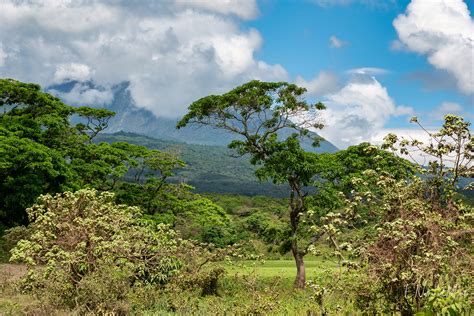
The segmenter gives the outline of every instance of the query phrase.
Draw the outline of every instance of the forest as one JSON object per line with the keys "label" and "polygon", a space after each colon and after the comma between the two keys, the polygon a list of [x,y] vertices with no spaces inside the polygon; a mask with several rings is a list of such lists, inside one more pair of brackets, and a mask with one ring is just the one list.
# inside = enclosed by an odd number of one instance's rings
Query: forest
{"label": "forest", "polygon": [[305,98],[306,89],[287,82],[250,81],[223,94],[206,96],[192,103],[175,128],[208,126],[235,136],[227,148],[185,144],[127,133],[107,134],[108,122],[116,113],[102,108],[68,105],[36,84],[0,78],[0,248],[1,254],[0,315],[338,315],[471,315],[473,310],[474,159],[474,140],[468,119],[452,114],[445,115],[443,124],[437,132],[427,131],[422,118],[412,117],[411,122],[428,136],[429,142],[388,134],[380,146],[364,142],[333,153],[315,152],[302,145],[311,142],[316,148],[322,140],[315,132],[324,128],[317,115],[325,109],[325,104],[308,102]]}

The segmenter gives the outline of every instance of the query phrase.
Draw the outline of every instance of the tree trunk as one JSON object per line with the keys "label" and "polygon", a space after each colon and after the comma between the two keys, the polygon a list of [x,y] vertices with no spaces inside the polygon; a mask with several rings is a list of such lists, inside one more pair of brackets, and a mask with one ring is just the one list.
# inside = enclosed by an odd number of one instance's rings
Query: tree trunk
{"label": "tree trunk", "polygon": [[300,213],[304,208],[304,202],[303,197],[301,193],[299,183],[293,179],[289,181],[292,188],[290,196],[290,220],[292,233],[291,248],[293,256],[294,257],[297,270],[297,273],[294,284],[295,288],[304,288],[306,281],[306,275],[303,257],[304,257],[304,253],[298,248],[298,237],[297,233],[299,222],[299,217]]}
{"label": "tree trunk", "polygon": [[295,288],[299,288],[301,289],[305,287],[306,281],[306,275],[304,262],[303,257],[303,255],[299,252],[296,241],[292,241],[292,251],[295,261],[297,270],[297,274],[294,282],[294,286]]}

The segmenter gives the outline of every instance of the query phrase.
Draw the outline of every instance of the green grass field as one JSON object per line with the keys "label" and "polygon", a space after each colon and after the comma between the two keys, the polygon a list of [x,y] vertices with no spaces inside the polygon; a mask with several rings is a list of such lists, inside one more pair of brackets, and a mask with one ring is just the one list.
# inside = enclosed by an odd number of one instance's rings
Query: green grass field
{"label": "green grass field", "polygon": [[[247,261],[242,261],[229,265],[225,265],[228,275],[243,274],[250,274],[255,273],[256,276],[263,278],[269,278],[278,277],[292,281],[296,275],[296,268],[294,260],[273,260],[257,261],[245,260]],[[340,268],[337,262],[320,258],[308,257],[305,260],[306,274],[308,279],[329,271],[336,271]]]}
{"label": "green grass field", "polygon": [[[139,313],[145,315],[170,315],[174,313],[182,315],[293,315],[318,315],[322,313],[321,307],[317,303],[310,288],[302,291],[294,291],[293,286],[293,281],[296,275],[296,268],[293,260],[273,260],[259,261],[245,260],[232,263],[221,263],[227,271],[227,275],[221,278],[219,284],[218,295],[200,296],[199,292],[183,291],[178,295],[169,295],[165,292],[160,292],[162,296],[157,296],[156,303]],[[23,295],[7,285],[11,282],[17,280],[26,273],[25,265],[0,264],[0,315],[20,315],[24,314],[47,315],[38,298],[31,295]],[[316,258],[308,256],[305,261],[308,280],[313,280],[322,285],[333,283],[340,271],[337,262],[321,258]],[[325,297],[325,305],[330,315],[343,314],[355,315],[355,310],[337,293],[328,293]],[[169,311],[171,305],[174,312]]]}

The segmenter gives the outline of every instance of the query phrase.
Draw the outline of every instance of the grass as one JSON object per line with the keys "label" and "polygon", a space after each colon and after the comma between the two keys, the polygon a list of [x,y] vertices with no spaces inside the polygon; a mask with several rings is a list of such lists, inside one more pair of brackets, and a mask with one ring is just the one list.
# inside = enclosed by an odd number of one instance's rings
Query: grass
{"label": "grass", "polygon": [[[169,315],[174,314],[189,315],[320,315],[323,311],[313,296],[313,292],[309,287],[305,290],[295,291],[292,284],[296,274],[296,269],[294,261],[289,259],[279,260],[245,260],[230,264],[222,263],[228,274],[219,280],[218,295],[200,297],[200,290],[191,289],[178,292],[160,292],[155,296],[156,302],[145,308],[143,302],[130,310],[131,314],[150,315]],[[65,314],[47,305],[43,305],[34,297],[16,292],[7,285],[24,274],[24,266],[20,265],[2,264],[0,268],[3,277],[0,280],[0,302],[0,315],[19,315],[27,313],[38,315]],[[337,262],[321,257],[306,256],[305,261],[306,271],[308,280],[314,279],[319,284],[325,285],[334,283],[341,271]],[[325,305],[329,314],[357,314],[339,293],[328,293],[325,297]],[[125,302],[131,306],[136,302],[132,299]],[[136,297],[142,297],[139,290]]]}
{"label": "grass", "polygon": [[[245,261],[241,261],[235,264],[230,265],[226,265],[226,270],[229,275],[240,274],[248,274],[255,273],[258,277],[265,278],[279,277],[283,279],[293,280],[296,275],[296,268],[294,260],[277,260],[255,261],[247,260]],[[308,257],[305,261],[306,274],[308,279],[322,273],[325,273],[329,270],[333,272],[337,271],[339,267],[338,263],[334,261],[321,258]]]}

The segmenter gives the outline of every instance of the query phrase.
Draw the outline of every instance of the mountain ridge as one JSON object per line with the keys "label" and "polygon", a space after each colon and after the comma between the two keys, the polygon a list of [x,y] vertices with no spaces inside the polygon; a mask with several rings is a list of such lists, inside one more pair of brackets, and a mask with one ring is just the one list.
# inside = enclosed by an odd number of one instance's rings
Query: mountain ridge
{"label": "mountain ridge", "polygon": [[[227,146],[236,136],[232,134],[205,126],[191,126],[180,129],[176,129],[176,124],[178,120],[169,118],[155,116],[151,111],[137,106],[131,95],[128,82],[123,82],[111,87],[113,96],[111,101],[104,104],[87,104],[88,106],[97,107],[103,107],[117,113],[109,122],[109,126],[106,131],[107,133],[130,132],[139,134],[157,139],[167,140],[194,144],[216,146]],[[48,87],[46,91],[54,94],[61,98],[71,92],[75,87],[79,85],[88,89],[103,89],[91,82],[66,81],[66,82]],[[325,140],[321,141],[320,146],[316,148],[311,146],[311,142],[308,140],[301,143],[306,150],[318,152],[334,152],[339,149],[331,143]],[[292,131],[282,131],[286,135]],[[82,104],[71,104],[77,106]]]}

